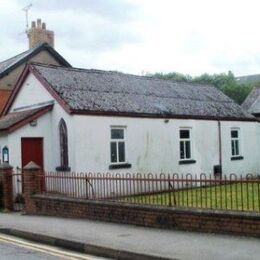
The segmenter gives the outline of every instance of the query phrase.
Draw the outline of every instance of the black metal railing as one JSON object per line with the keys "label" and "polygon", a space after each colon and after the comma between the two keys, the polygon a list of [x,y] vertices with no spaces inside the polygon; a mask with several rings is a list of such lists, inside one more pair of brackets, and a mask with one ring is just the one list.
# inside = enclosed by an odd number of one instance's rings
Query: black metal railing
{"label": "black metal railing", "polygon": [[108,173],[104,174],[84,173],[74,173],[46,172],[38,176],[41,180],[42,193],[54,194],[57,196],[63,196],[93,200],[106,200],[127,203],[153,205],[161,206],[178,207],[230,210],[249,211],[260,212],[260,180],[259,176],[248,174],[244,176],[232,174],[219,177],[203,174],[198,175],[160,174],[114,174]]}

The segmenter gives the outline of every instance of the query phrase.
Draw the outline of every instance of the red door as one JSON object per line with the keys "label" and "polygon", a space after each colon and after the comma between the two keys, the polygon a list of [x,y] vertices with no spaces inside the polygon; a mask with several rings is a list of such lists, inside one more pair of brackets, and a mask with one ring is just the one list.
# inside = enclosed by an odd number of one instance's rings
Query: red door
{"label": "red door", "polygon": [[32,161],[41,167],[42,171],[44,169],[43,158],[43,138],[23,138],[21,139],[22,159],[22,168]]}

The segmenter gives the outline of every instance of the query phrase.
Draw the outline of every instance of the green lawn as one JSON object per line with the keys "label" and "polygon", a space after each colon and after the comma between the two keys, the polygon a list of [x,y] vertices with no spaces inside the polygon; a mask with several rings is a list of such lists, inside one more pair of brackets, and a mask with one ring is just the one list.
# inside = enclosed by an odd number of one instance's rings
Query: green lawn
{"label": "green lawn", "polygon": [[137,196],[131,196],[121,199],[121,201],[126,202],[140,204],[162,205],[166,206],[187,207],[199,208],[220,209],[236,210],[255,211],[260,211],[260,183],[243,184],[239,183],[241,184],[236,184],[215,186],[204,188],[195,188],[187,190],[181,190],[173,192],[167,192],[158,194]]}

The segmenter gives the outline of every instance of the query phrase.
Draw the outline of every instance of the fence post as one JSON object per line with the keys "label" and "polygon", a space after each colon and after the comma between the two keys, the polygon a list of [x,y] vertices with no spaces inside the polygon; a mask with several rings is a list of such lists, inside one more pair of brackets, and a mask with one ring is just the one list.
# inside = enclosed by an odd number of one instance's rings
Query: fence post
{"label": "fence post", "polygon": [[171,207],[172,207],[172,203],[171,192],[171,187],[170,178],[170,174],[168,174],[168,197],[169,201],[168,206]]}
{"label": "fence post", "polygon": [[38,175],[40,168],[38,165],[31,161],[23,168],[24,184],[24,193],[25,205],[25,209],[26,213],[34,213],[35,211],[35,206],[34,202],[32,198],[32,195],[40,192],[39,177]]}
{"label": "fence post", "polygon": [[3,192],[2,190],[3,196],[3,208],[9,210],[13,210],[13,192],[12,173],[13,167],[7,163],[4,163],[0,165],[0,176],[2,176],[2,184]]}

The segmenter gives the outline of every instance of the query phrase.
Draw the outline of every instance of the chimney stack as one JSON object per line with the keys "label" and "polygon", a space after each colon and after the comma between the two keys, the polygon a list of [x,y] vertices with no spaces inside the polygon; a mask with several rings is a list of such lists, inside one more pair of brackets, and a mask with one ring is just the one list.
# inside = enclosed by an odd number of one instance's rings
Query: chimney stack
{"label": "chimney stack", "polygon": [[41,19],[37,19],[36,23],[35,21],[32,22],[31,27],[28,31],[29,45],[29,49],[33,48],[39,44],[43,43],[47,43],[54,48],[54,32],[46,29],[46,23],[42,23]]}

